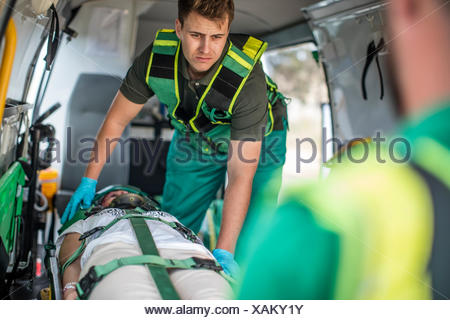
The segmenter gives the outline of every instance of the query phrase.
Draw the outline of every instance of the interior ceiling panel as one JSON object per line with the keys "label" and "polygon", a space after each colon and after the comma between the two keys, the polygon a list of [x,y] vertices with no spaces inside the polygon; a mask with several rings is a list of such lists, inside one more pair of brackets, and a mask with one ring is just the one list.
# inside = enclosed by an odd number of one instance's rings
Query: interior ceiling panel
{"label": "interior ceiling panel", "polygon": [[303,21],[304,17],[301,11],[301,8],[320,1],[314,0],[264,0],[235,0],[236,11],[235,15],[235,19],[232,31],[253,34],[267,34]]}
{"label": "interior ceiling panel", "polygon": [[[235,0],[236,11],[235,15],[235,19],[232,26],[232,32],[248,33],[256,35],[267,34],[301,22],[305,19],[300,9],[310,5],[321,1],[314,0]],[[152,22],[160,22],[165,25],[173,25],[177,15],[177,0],[151,0],[147,1],[141,1],[153,4],[147,12],[143,13],[140,17],[141,20],[148,20]],[[72,0],[73,5],[79,5],[85,2],[94,0]]]}

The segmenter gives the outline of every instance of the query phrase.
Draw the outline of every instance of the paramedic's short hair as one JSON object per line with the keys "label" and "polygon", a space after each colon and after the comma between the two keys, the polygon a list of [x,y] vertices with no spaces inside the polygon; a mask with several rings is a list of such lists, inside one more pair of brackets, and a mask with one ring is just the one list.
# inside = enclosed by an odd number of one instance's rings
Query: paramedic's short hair
{"label": "paramedic's short hair", "polygon": [[448,0],[440,0],[441,4],[444,5],[447,13],[450,14],[450,1]]}
{"label": "paramedic's short hair", "polygon": [[224,19],[227,15],[229,19],[229,23],[230,25],[234,17],[234,4],[233,0],[178,0],[178,18],[183,26],[184,19],[188,16],[190,12],[194,11],[203,16],[207,18],[217,20]]}
{"label": "paramedic's short hair", "polygon": [[[450,0],[434,0],[434,3],[442,9],[439,11],[443,11],[447,14],[450,14]],[[449,23],[448,25],[450,25]]]}

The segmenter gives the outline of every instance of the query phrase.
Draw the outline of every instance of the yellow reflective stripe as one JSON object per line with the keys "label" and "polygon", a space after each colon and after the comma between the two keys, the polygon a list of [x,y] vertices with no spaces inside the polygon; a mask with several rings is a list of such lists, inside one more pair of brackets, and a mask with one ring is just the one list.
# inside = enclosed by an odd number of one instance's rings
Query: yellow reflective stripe
{"label": "yellow reflective stripe", "polygon": [[266,75],[265,77],[266,79],[266,84],[272,89],[278,89],[277,85],[274,83],[273,83],[271,79]]}
{"label": "yellow reflective stripe", "polygon": [[228,53],[228,55],[234,59],[237,62],[248,70],[250,70],[252,69],[252,65],[250,64],[239,56],[239,55],[234,52],[230,50]]}
{"label": "yellow reflective stripe", "polygon": [[254,60],[260,49],[263,45],[263,41],[260,40],[253,37],[249,37],[247,41],[243,47],[243,49],[242,51],[247,55]]}
{"label": "yellow reflective stripe", "polygon": [[275,86],[269,82],[266,82],[267,85],[272,89],[278,89],[277,86]]}
{"label": "yellow reflective stripe", "polygon": [[184,124],[183,121],[179,120],[175,115],[176,111],[179,106],[180,102],[179,90],[178,81],[178,65],[181,42],[180,43],[179,41],[178,46],[175,56],[174,69],[174,76],[175,92],[177,103],[174,109],[172,114],[173,118],[177,120],[179,122]]}
{"label": "yellow reflective stripe", "polygon": [[158,33],[161,32],[172,33],[176,31],[173,29],[160,29]]}
{"label": "yellow reflective stripe", "polygon": [[272,106],[270,102],[268,103],[269,113],[269,117],[271,122],[271,126],[269,130],[265,135],[266,136],[267,136],[273,131],[274,123],[274,119],[273,115]]}
{"label": "yellow reflective stripe", "polygon": [[178,41],[170,40],[155,40],[153,45],[156,46],[178,46]]}
{"label": "yellow reflective stripe", "polygon": [[212,214],[212,210],[208,210],[207,213],[208,228],[209,230],[210,242],[209,246],[211,251],[215,249],[216,245],[216,240],[215,227],[214,220]]}
{"label": "yellow reflective stripe", "polygon": [[[250,71],[249,74],[244,78],[234,96],[230,104],[228,111],[231,115],[232,114],[232,110],[237,98],[250,74]],[[258,61],[266,49],[267,48],[267,44],[265,41],[262,46],[260,46],[256,56],[253,59],[256,61]]]}
{"label": "yellow reflective stripe", "polygon": [[[194,123],[194,122],[198,116],[199,113],[204,100],[206,96],[210,90],[212,85],[220,72],[223,66],[223,64],[221,64],[218,68],[216,72],[213,77],[208,86],[204,92],[197,105],[197,108],[195,116],[188,122],[190,123],[192,128],[195,132],[199,132]],[[228,49],[229,52],[231,47],[232,46],[231,41]]]}
{"label": "yellow reflective stripe", "polygon": [[148,86],[149,83],[149,76],[151,68],[153,57],[154,53],[153,55],[153,51],[152,50],[151,55],[149,60],[148,69],[147,67],[146,82]]}
{"label": "yellow reflective stripe", "polygon": [[231,123],[227,123],[220,121],[217,121],[213,122],[210,123],[214,124],[221,124],[228,125]]}

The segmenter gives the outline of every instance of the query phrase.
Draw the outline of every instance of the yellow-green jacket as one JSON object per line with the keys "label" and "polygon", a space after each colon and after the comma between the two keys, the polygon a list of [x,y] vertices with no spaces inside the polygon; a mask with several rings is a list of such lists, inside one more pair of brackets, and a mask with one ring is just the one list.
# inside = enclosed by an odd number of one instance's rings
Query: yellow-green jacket
{"label": "yellow-green jacket", "polygon": [[[450,295],[450,231],[450,101],[423,115],[409,121],[397,135],[409,141],[410,149],[397,144],[394,157],[386,150],[382,163],[376,159],[375,149],[371,148],[369,159],[361,164],[341,163],[327,179],[313,186],[305,187],[293,186],[274,215],[261,213],[262,218],[253,239],[252,253],[244,268],[244,278],[239,297],[245,299],[447,299]],[[406,163],[396,163],[410,152],[410,161]]]}

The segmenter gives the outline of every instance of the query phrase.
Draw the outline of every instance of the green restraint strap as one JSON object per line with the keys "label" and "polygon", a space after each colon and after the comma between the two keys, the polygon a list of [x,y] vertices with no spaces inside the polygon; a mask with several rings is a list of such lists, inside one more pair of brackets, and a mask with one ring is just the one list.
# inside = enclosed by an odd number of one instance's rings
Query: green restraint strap
{"label": "green restraint strap", "polygon": [[[175,229],[176,229],[176,225],[175,223],[166,221],[162,219],[148,216],[143,216],[139,214],[134,213],[130,211],[127,211],[127,214],[121,217],[119,217],[115,219],[105,226],[103,227],[102,232],[102,233],[109,229],[114,225],[120,221],[122,220],[134,218],[138,218],[140,219],[157,221],[165,224]],[[136,211],[139,212],[141,211]]]}
{"label": "green restraint strap", "polygon": [[[162,299],[167,300],[179,300],[180,298],[173,285],[170,280],[169,275],[166,268],[163,266],[151,264],[146,264],[160,293]],[[160,257],[156,245],[149,229],[145,220],[134,217],[131,217],[130,221],[132,225],[143,254],[145,256],[151,255]]]}
{"label": "green restraint strap", "polygon": [[[156,267],[164,269],[168,268],[181,269],[198,269],[202,268],[218,272],[228,280],[234,282],[234,280],[224,275],[221,266],[216,261],[208,259],[190,258],[182,260],[170,259],[166,259],[153,255],[143,255],[137,256],[125,257],[114,260],[106,264],[92,267],[91,268],[86,276],[77,285],[77,291],[80,299],[87,299],[95,286],[100,281],[106,276],[112,272],[122,267],[132,265],[141,265],[146,264],[147,266]],[[83,284],[86,278],[92,282],[88,285]]]}
{"label": "green restraint strap", "polygon": [[182,269],[191,269],[197,266],[199,264],[192,258],[183,260],[165,259],[155,255],[142,255],[138,256],[124,257],[112,261],[108,263],[103,265],[95,266],[95,270],[99,278],[105,276],[121,267],[131,265],[141,265],[146,264],[153,267],[171,268]]}
{"label": "green restraint strap", "polygon": [[67,267],[71,264],[81,255],[85,248],[85,244],[86,240],[84,238],[81,244],[78,248],[64,264],[61,268],[60,273],[62,277]]}

